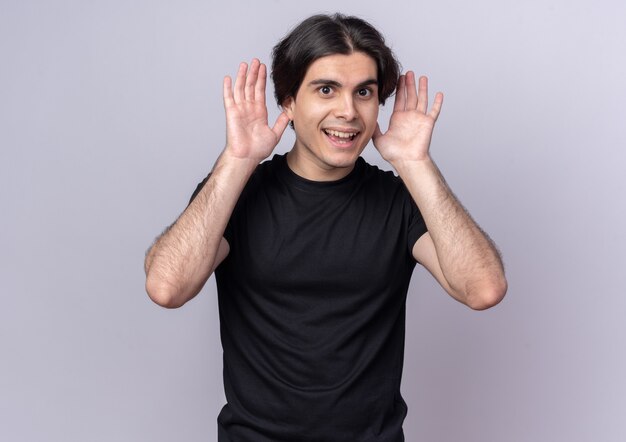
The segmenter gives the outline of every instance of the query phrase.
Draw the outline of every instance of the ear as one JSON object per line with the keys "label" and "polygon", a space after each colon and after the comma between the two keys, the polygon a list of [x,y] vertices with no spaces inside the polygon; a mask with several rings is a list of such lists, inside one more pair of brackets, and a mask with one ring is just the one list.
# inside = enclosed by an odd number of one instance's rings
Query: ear
{"label": "ear", "polygon": [[282,105],[281,104],[282,109],[291,121],[293,121],[293,116],[295,108],[295,101],[293,97],[289,97],[284,100],[284,101]]}

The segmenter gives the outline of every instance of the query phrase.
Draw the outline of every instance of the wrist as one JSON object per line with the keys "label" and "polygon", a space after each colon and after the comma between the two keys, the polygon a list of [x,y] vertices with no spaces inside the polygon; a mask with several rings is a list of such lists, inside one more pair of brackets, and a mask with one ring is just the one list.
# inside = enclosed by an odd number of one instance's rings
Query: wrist
{"label": "wrist", "polygon": [[215,168],[225,169],[237,173],[243,173],[247,175],[251,175],[258,165],[261,160],[256,158],[244,157],[238,156],[232,153],[227,147],[220,155],[216,164]]}
{"label": "wrist", "polygon": [[253,149],[244,148],[241,146],[237,147],[231,146],[227,144],[219,157],[222,157],[226,160],[238,163],[242,165],[246,165],[247,164],[256,166],[267,157],[251,151]]}
{"label": "wrist", "polygon": [[422,173],[429,170],[436,170],[436,165],[428,153],[424,157],[407,159],[405,158],[400,158],[390,163],[394,169],[395,169],[399,176],[408,175],[412,175],[416,173]]}

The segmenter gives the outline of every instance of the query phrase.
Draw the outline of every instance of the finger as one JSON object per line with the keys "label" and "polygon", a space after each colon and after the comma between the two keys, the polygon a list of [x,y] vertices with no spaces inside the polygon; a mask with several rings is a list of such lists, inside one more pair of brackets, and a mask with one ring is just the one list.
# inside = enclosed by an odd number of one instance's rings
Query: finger
{"label": "finger", "polygon": [[440,113],[442,107],[443,99],[443,93],[441,92],[437,92],[433,105],[429,113],[430,116],[436,121]]}
{"label": "finger", "polygon": [[376,127],[372,136],[372,140],[375,144],[378,138],[383,135],[381,130],[379,124],[377,123]]}
{"label": "finger", "polygon": [[267,72],[265,64],[261,63],[259,68],[258,77],[255,88],[255,99],[262,104],[265,104],[266,94],[266,86]]}
{"label": "finger", "polygon": [[398,80],[397,84],[393,111],[403,111],[405,108],[405,103],[406,99],[405,94],[405,76],[401,75]]}
{"label": "finger", "polygon": [[288,116],[283,112],[280,112],[282,113],[278,116],[276,121],[272,129],[278,140],[281,138],[290,120]]}
{"label": "finger", "polygon": [[232,80],[230,76],[225,76],[223,82],[223,95],[224,103],[225,107],[231,106],[234,102],[232,88]]}
{"label": "finger", "polygon": [[406,109],[409,110],[413,110],[417,108],[418,102],[418,98],[416,86],[415,81],[415,76],[414,72],[410,71],[406,75],[406,92],[407,96]]}
{"label": "finger", "polygon": [[241,103],[245,99],[244,92],[245,76],[247,69],[247,64],[244,62],[240,63],[233,90],[234,90],[234,95],[233,93],[235,103]]}
{"label": "finger", "polygon": [[417,109],[419,112],[426,113],[427,108],[428,104],[428,81],[427,77],[423,76],[419,78],[418,91]]}
{"label": "finger", "polygon": [[255,97],[255,88],[258,76],[259,70],[260,61],[256,58],[251,61],[249,69],[246,77],[245,88],[244,87],[245,99],[248,101],[254,101]]}

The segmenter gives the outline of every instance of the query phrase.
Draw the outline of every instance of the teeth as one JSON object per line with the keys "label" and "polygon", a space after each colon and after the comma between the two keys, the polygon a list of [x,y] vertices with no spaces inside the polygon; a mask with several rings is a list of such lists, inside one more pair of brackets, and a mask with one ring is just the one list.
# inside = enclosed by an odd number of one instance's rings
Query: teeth
{"label": "teeth", "polygon": [[341,132],[333,130],[325,130],[326,133],[333,136],[340,138],[349,139],[354,137],[358,133],[353,133]]}

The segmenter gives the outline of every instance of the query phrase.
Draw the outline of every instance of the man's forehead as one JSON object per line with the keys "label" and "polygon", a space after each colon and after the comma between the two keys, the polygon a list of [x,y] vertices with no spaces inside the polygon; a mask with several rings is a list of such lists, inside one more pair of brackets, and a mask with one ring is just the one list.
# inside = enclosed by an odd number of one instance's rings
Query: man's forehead
{"label": "man's forehead", "polygon": [[377,68],[376,61],[370,56],[361,52],[355,52],[347,55],[341,54],[333,54],[316,59],[308,68],[304,78],[304,83],[322,79],[332,80],[339,83],[360,83],[368,81],[372,79],[377,80]]}

